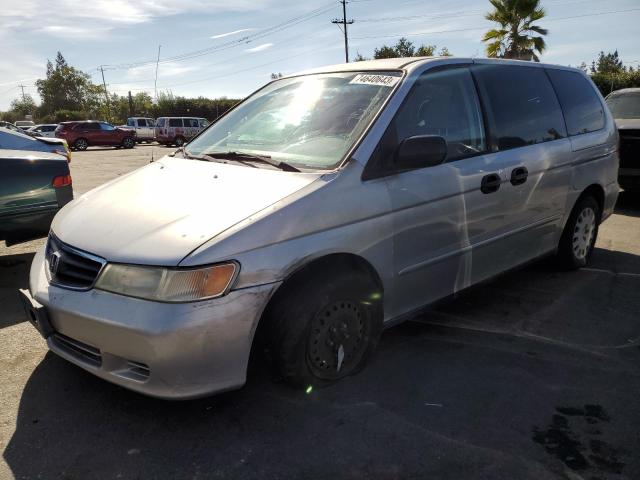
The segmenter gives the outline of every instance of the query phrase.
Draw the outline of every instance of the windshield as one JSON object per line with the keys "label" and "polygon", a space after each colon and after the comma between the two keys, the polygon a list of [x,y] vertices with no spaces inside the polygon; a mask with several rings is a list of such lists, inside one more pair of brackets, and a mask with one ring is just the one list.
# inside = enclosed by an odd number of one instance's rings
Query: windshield
{"label": "windshield", "polygon": [[401,72],[348,72],[303,76],[275,81],[257,92],[195,139],[185,149],[187,155],[197,156],[208,155],[215,157],[215,153],[236,152],[270,156],[275,162],[285,162],[298,168],[319,169],[332,169],[339,165],[345,155],[375,116],[400,79]]}
{"label": "windshield", "polygon": [[609,97],[605,100],[614,118],[621,119],[631,119],[640,118],[640,93],[635,93],[631,94],[621,94]]}

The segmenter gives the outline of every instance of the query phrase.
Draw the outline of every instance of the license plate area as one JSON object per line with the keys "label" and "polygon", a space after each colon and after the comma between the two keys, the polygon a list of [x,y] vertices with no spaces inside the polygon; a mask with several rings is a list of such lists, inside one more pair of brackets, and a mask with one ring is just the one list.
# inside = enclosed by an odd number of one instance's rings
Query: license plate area
{"label": "license plate area", "polygon": [[53,328],[51,324],[45,307],[35,300],[27,289],[19,289],[19,295],[25,312],[30,322],[45,339],[54,333]]}

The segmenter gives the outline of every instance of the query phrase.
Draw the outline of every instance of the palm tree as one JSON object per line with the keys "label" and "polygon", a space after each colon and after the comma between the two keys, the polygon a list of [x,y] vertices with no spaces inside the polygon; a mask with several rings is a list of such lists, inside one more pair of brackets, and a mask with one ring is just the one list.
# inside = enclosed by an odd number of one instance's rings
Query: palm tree
{"label": "palm tree", "polygon": [[[488,42],[486,49],[488,57],[540,61],[536,53],[541,53],[545,50],[546,46],[543,36],[548,34],[548,30],[533,24],[545,16],[545,11],[540,5],[540,0],[490,0],[494,10],[485,15],[486,19],[498,23],[500,28],[488,30],[482,41]],[[536,36],[531,34],[540,34]]]}

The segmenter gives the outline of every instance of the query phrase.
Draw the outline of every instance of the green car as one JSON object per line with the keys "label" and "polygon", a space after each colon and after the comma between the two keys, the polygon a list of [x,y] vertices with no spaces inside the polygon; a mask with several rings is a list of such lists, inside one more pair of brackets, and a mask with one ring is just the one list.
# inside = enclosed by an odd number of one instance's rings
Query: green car
{"label": "green car", "polygon": [[57,153],[21,150],[0,149],[0,239],[10,245],[47,235],[51,223],[56,213],[66,204],[73,199],[72,183],[68,160]]}

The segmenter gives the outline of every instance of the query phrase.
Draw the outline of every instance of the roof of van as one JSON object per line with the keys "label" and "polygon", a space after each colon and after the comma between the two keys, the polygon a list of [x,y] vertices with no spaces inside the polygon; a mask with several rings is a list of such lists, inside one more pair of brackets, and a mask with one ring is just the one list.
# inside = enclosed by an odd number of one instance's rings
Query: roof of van
{"label": "roof of van", "polygon": [[409,68],[415,68],[430,62],[437,62],[442,64],[453,63],[494,63],[541,67],[550,67],[582,72],[575,68],[558,65],[519,60],[501,59],[475,58],[453,57],[454,56],[442,57],[435,56],[433,57],[411,57],[380,59],[331,65],[310,69],[295,73],[290,76],[304,75],[317,73],[338,72],[363,71],[398,70]]}

